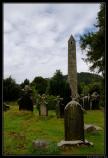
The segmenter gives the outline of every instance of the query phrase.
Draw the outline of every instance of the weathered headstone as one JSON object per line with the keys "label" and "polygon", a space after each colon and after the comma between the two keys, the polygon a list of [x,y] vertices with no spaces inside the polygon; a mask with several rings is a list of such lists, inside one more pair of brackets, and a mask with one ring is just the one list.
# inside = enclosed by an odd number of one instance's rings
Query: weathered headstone
{"label": "weathered headstone", "polygon": [[46,95],[44,93],[41,97],[40,101],[40,105],[39,114],[41,116],[48,116],[48,110],[46,104],[47,104],[46,99]]}
{"label": "weathered headstone", "polygon": [[100,96],[97,92],[93,92],[91,96],[91,109],[99,109],[99,106]]}
{"label": "weathered headstone", "polygon": [[65,108],[65,122],[64,120],[65,126],[65,139],[66,141],[75,140],[80,140],[84,141],[84,124],[83,115],[83,111],[79,103],[75,101],[72,101],[68,103]]}
{"label": "weathered headstone", "polygon": [[81,97],[79,102],[84,109],[86,110],[90,110],[90,95],[88,93],[88,96],[85,96]]}
{"label": "weathered headstone", "polygon": [[24,110],[33,111],[33,104],[32,93],[32,89],[29,87],[31,86],[25,85],[24,89],[21,91],[23,92],[21,98],[18,99],[19,109],[20,110]]}
{"label": "weathered headstone", "polygon": [[56,107],[56,112],[57,118],[62,118],[64,114],[63,111],[64,111],[64,107],[62,103],[60,102],[64,99],[59,97],[61,96],[57,96],[56,102],[57,100]]}

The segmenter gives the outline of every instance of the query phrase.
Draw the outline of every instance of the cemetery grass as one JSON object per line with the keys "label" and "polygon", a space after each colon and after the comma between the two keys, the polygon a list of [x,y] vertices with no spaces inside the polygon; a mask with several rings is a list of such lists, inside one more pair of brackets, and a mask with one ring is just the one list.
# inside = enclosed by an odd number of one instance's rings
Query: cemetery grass
{"label": "cemetery grass", "polygon": [[[9,103],[10,107],[10,110],[3,112],[3,146],[2,144],[3,150],[3,155],[96,155],[103,155],[104,153],[104,111],[100,110],[96,110],[88,111],[84,115],[84,122],[87,124],[93,124],[99,126],[103,128],[103,130],[99,131],[96,133],[85,133],[85,138],[89,141],[94,143],[94,146],[69,147],[67,148],[58,148],[57,145],[61,140],[64,140],[64,119],[61,118],[57,119],[56,116],[55,111],[49,111],[47,117],[40,117],[37,109],[35,107],[33,113],[32,112],[24,111],[20,111],[18,110],[18,106],[16,102],[11,102]],[[48,141],[48,147],[43,149],[33,149],[32,145],[32,141],[37,139],[44,140]]]}

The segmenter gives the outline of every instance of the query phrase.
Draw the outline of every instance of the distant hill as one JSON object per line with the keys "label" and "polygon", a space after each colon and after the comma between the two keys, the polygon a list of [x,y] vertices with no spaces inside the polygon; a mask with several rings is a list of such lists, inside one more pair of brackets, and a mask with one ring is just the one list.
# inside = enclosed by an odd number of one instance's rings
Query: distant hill
{"label": "distant hill", "polygon": [[93,73],[81,72],[82,73],[77,73],[78,81],[79,83],[83,83],[88,84],[95,82],[99,82],[103,79],[100,75],[94,74]]}
{"label": "distant hill", "polygon": [[[79,83],[89,84],[95,82],[100,82],[103,78],[99,75],[91,73],[85,72],[80,72],[82,73],[77,73],[78,84]],[[67,79],[67,76],[69,75],[64,75],[64,79]]]}

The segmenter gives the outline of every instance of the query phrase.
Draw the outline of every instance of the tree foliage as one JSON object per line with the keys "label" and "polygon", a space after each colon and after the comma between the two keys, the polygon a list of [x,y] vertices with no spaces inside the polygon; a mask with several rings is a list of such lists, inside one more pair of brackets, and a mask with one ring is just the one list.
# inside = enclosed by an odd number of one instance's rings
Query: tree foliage
{"label": "tree foliage", "polygon": [[103,79],[103,77],[99,76],[99,75],[85,72],[80,72],[82,73],[77,73],[78,84],[79,83],[83,83],[87,85],[88,84],[95,82],[101,82]]}
{"label": "tree foliage", "polygon": [[45,93],[46,92],[47,84],[47,80],[42,77],[38,76],[39,77],[35,77],[31,84],[32,86],[33,84],[38,94],[39,93],[41,95]]}
{"label": "tree foliage", "polygon": [[101,85],[100,84],[95,82],[95,83],[90,84],[89,87],[89,93],[91,94],[96,91],[99,95],[100,94],[102,90],[101,87]]}
{"label": "tree foliage", "polygon": [[85,62],[89,62],[91,64],[90,69],[92,71],[97,70],[99,74],[100,71],[104,77],[105,65],[105,5],[106,4],[102,3],[100,5],[100,11],[98,13],[97,17],[97,21],[96,25],[94,25],[97,30],[96,32],[90,32],[90,31],[86,33],[81,36],[80,37],[80,45],[82,49],[83,50],[87,50],[85,51],[86,53],[86,58],[84,60]]}
{"label": "tree foliage", "polygon": [[10,77],[3,80],[3,100],[6,101],[11,101],[15,100],[19,98],[21,93],[21,89],[19,85],[17,84],[16,84],[15,80],[11,78],[11,75]]}
{"label": "tree foliage", "polygon": [[69,85],[69,84],[65,78],[64,77],[61,71],[60,70],[56,70],[56,71],[52,78],[50,79],[49,84],[47,90],[47,94],[55,96],[59,96],[63,98],[63,103],[65,104],[70,100],[71,92]]}
{"label": "tree foliage", "polygon": [[24,82],[23,81],[20,85],[22,89],[23,87],[24,89],[25,85],[29,85],[30,83],[31,82],[27,79],[25,79]]}

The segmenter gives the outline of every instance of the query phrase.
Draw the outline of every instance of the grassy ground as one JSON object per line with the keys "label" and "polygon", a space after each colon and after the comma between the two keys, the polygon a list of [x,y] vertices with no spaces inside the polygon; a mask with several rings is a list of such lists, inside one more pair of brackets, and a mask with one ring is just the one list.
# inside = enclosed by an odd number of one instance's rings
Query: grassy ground
{"label": "grassy ground", "polygon": [[[87,111],[87,112],[84,116],[84,122],[87,124],[91,124],[91,123],[99,126],[103,128],[103,130],[93,134],[94,133],[85,133],[85,139],[89,140],[89,141],[94,143],[94,146],[90,146],[74,147],[62,149],[57,147],[57,143],[64,139],[64,120],[62,119],[57,119],[54,111],[49,111],[47,117],[40,117],[37,110],[35,109],[33,113],[25,111],[26,112],[22,112],[18,110],[18,105],[15,103],[9,103],[11,106],[9,111],[4,112],[3,119],[3,154],[6,155],[58,155],[87,155],[104,154],[104,112],[101,110]],[[37,150],[32,148],[32,141],[37,139],[41,139],[46,140],[49,142],[48,148],[44,149],[39,149]]]}

